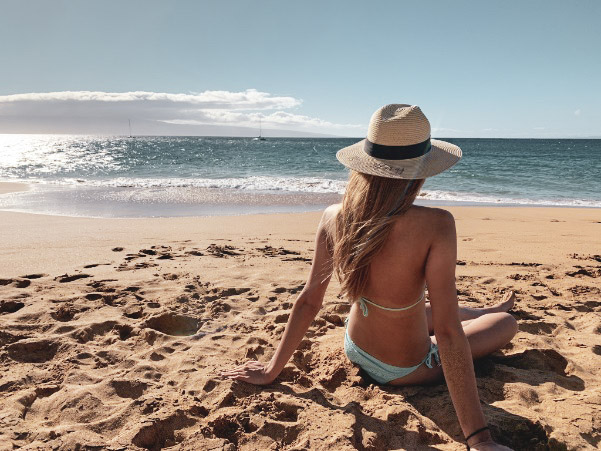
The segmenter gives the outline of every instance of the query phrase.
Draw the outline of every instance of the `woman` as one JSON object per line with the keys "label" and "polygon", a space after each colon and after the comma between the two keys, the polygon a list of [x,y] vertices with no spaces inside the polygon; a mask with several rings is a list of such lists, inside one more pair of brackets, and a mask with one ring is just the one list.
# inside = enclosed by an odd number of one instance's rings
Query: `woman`
{"label": "woman", "polygon": [[[370,121],[367,139],[339,151],[336,158],[352,171],[342,204],[331,206],[325,211],[317,232],[314,258],[308,281],[294,305],[279,346],[268,366],[252,360],[221,375],[257,384],[269,384],[276,378],[300,343],[308,328],[320,309],[331,276],[334,272],[340,280],[342,294],[353,303],[346,322],[345,351],[349,359],[359,365],[366,374],[379,383],[394,385],[428,384],[445,379],[468,445],[477,450],[509,449],[492,441],[479,401],[472,360],[494,352],[508,343],[518,330],[515,319],[507,313],[515,300],[512,292],[502,302],[492,308],[478,309],[458,307],[455,279],[457,245],[454,217],[445,210],[415,206],[414,201],[425,179],[449,168],[461,159],[461,149],[452,144],[430,138],[430,124],[417,105],[387,105],[375,112]],[[429,303],[425,298],[426,285]]]}

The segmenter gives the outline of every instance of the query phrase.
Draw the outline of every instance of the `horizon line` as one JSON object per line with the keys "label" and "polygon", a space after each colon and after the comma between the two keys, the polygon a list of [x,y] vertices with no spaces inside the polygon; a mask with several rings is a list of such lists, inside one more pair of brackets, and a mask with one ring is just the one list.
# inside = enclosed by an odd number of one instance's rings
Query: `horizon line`
{"label": "horizon line", "polygon": [[[110,137],[138,138],[155,137],[191,137],[224,138],[233,139],[231,138],[245,139],[249,138],[253,139],[257,137],[253,135],[244,136],[226,135],[217,135],[185,134],[181,135],[177,134],[172,135],[168,134],[158,134],[154,135],[148,134],[133,135],[123,134],[95,133],[77,133],[33,132],[28,133],[10,132],[0,132],[0,136],[5,135],[41,135],[64,136],[87,136]],[[566,136],[544,137],[498,137],[492,136],[482,137],[467,136],[441,137],[431,138],[440,140],[449,139],[521,139],[527,140],[534,139],[540,140],[561,139],[590,139],[597,140],[601,139],[601,135],[593,135],[589,136]],[[268,139],[304,139],[308,138],[315,139],[353,139],[362,140],[366,137],[356,136],[358,137],[334,135],[326,136],[308,136],[262,136]]]}

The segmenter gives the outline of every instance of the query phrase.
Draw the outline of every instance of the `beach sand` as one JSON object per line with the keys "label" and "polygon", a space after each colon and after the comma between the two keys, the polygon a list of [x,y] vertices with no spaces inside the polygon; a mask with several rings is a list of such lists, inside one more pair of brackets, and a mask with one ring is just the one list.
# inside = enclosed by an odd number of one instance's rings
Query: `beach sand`
{"label": "beach sand", "polygon": [[2,182],[0,182],[0,195],[15,192],[26,191],[29,189],[29,185],[24,183]]}
{"label": "beach sand", "polygon": [[[222,217],[152,219],[89,219],[0,212],[0,450],[26,445],[30,449],[157,449],[168,447],[187,450],[330,449],[463,449],[462,436],[446,386],[397,388],[369,385],[343,354],[343,320],[351,306],[337,296],[338,283],[331,283],[322,309],[290,363],[272,385],[262,387],[218,378],[218,372],[251,358],[267,362],[279,340],[292,305],[308,274],[319,213]],[[516,290],[518,300],[512,312],[519,322],[519,331],[510,346],[475,363],[480,395],[494,438],[516,449],[594,449],[601,445],[601,236],[601,209],[448,207],[457,219],[459,251],[457,271],[459,299],[462,305],[483,306],[498,302],[505,290]]]}

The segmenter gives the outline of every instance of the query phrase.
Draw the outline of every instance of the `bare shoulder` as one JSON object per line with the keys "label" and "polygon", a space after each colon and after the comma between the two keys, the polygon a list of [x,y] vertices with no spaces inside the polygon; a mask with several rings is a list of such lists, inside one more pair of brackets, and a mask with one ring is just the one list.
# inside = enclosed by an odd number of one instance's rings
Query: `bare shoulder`
{"label": "bare shoulder", "polygon": [[341,209],[341,204],[333,204],[326,208],[323,213],[318,229],[318,235],[322,235],[325,237],[333,237],[335,231],[336,223],[336,218]]}
{"label": "bare shoulder", "polygon": [[327,207],[324,211],[321,221],[321,226],[329,230],[335,222],[335,219],[339,213],[342,207],[341,203],[337,204],[334,204]]}
{"label": "bare shoulder", "polygon": [[429,231],[438,236],[442,235],[453,234],[455,233],[455,219],[451,212],[441,208],[418,206],[414,206],[409,210],[415,221],[419,223],[419,226],[422,231]]}
{"label": "bare shoulder", "polygon": [[326,219],[332,219],[336,217],[336,216],[340,211],[342,207],[342,203],[337,203],[339,204],[333,204],[329,206],[325,209],[323,217]]}

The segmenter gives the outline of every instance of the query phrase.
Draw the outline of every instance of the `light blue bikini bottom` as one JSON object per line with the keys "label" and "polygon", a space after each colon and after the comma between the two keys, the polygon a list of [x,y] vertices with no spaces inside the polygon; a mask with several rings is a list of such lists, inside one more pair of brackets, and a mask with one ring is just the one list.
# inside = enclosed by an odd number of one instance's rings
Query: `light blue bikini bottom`
{"label": "light blue bikini bottom", "polygon": [[[423,364],[430,368],[434,367],[432,360],[433,357],[437,365],[441,365],[437,345],[431,342],[430,350],[420,363],[412,367],[400,367],[388,364],[379,360],[357,346],[351,339],[346,329],[345,331],[345,340],[344,344],[345,352],[350,361],[356,363],[372,378],[380,384],[385,384],[395,379],[406,376],[413,372]],[[345,328],[348,321],[348,317],[345,321]]]}

